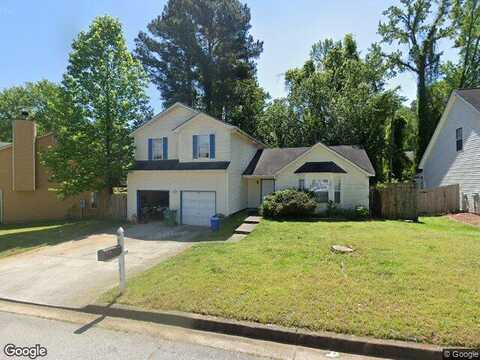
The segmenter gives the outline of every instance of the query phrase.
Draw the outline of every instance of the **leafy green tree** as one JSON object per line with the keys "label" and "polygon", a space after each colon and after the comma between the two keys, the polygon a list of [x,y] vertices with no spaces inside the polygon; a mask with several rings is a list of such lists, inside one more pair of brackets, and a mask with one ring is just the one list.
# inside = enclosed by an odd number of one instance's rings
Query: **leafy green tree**
{"label": "leafy green tree", "polygon": [[60,86],[51,82],[46,80],[33,83],[29,82],[21,86],[15,86],[5,89],[0,92],[0,141],[10,142],[12,139],[12,121],[18,119],[23,110],[28,111],[31,119],[35,120],[38,125],[39,135],[52,130],[53,126],[53,122],[57,119],[57,111],[62,102],[62,90]]}
{"label": "leafy green tree", "polygon": [[229,114],[228,122],[240,128],[250,134],[255,136],[258,135],[258,120],[263,112],[266,105],[266,101],[270,96],[260,87],[255,79],[247,79],[245,80],[240,80],[235,82],[235,86],[232,98],[229,101],[226,109]]}
{"label": "leafy green tree", "polygon": [[439,41],[451,35],[451,27],[446,23],[450,7],[450,0],[400,0],[400,6],[392,6],[383,13],[387,18],[387,22],[380,22],[378,31],[383,38],[383,42],[390,44],[394,43],[408,47],[408,51],[405,55],[400,50],[390,53],[388,57],[392,64],[401,71],[411,71],[417,75],[417,105],[418,127],[418,141],[416,155],[417,162],[419,161],[430,140],[436,125],[432,120],[430,112],[430,102],[428,87],[437,77],[442,53],[439,50]]}
{"label": "leafy green tree", "polygon": [[407,124],[407,120],[402,117],[397,115],[393,119],[389,129],[390,161],[390,179],[403,180],[406,170],[408,166],[408,159],[405,154],[405,144],[408,122]]}
{"label": "leafy green tree", "polygon": [[480,86],[480,0],[454,0],[454,3],[451,14],[452,24],[455,31],[454,35],[455,47],[459,49],[459,61],[457,65],[449,63],[444,69],[446,81],[450,86],[452,90],[456,88],[476,87]]}
{"label": "leafy green tree", "polygon": [[[250,32],[250,8],[238,0],[169,0],[164,8],[163,12],[148,25],[148,33],[140,32],[136,41],[136,56],[140,59],[153,82],[160,92],[164,102],[164,106],[168,106],[178,101],[202,109],[209,114],[218,118],[241,125],[248,124],[244,130],[253,131],[248,119],[239,120],[238,108],[231,104],[244,104],[260,101],[262,91],[256,84],[256,61],[263,49],[263,42],[254,40]],[[259,109],[263,106],[254,105],[250,109]]]}
{"label": "leafy green tree", "polygon": [[127,49],[120,22],[110,16],[96,17],[87,31],[80,33],[73,43],[69,59],[69,64],[63,80],[65,91],[65,100],[68,105],[64,108],[59,121],[55,123],[54,130],[57,142],[56,146],[50,148],[42,157],[45,164],[51,171],[52,180],[59,184],[59,194],[63,196],[75,195],[83,191],[109,189],[120,184],[125,178],[127,170],[133,160],[134,147],[129,133],[133,125],[151,115],[145,90],[147,86],[147,78],[139,61],[134,59]]}
{"label": "leafy green tree", "polygon": [[293,109],[286,98],[281,98],[279,99],[274,99],[266,108],[258,123],[257,134],[260,139],[267,145],[273,147],[289,147],[302,146],[304,143],[301,134],[301,124],[297,124],[297,117]]}
{"label": "leafy green tree", "polygon": [[[282,126],[289,126],[294,135],[293,139],[287,136],[289,146],[309,146],[319,141],[329,145],[359,145],[365,148],[371,159],[377,172],[377,178],[382,180],[386,147],[385,130],[402,102],[394,90],[388,91],[384,89],[386,79],[390,76],[389,65],[381,55],[380,48],[374,44],[365,57],[360,56],[356,43],[351,35],[346,35],[343,41],[334,42],[330,40],[322,41],[314,45],[310,58],[302,68],[289,70],[286,74],[286,81],[288,92],[287,103],[277,108],[277,112],[285,114],[288,119],[281,122]],[[272,116],[272,122],[276,119]],[[276,124],[269,127],[274,128]]]}

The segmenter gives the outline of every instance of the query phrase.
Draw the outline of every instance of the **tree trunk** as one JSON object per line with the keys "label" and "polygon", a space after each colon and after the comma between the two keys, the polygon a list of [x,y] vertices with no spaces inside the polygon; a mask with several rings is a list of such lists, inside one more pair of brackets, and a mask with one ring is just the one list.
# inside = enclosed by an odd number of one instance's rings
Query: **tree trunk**
{"label": "tree trunk", "polygon": [[418,128],[417,146],[416,159],[416,165],[418,165],[429,142],[433,131],[431,128],[431,124],[428,103],[428,92],[426,84],[425,64],[423,62],[418,68],[417,93],[417,106]]}

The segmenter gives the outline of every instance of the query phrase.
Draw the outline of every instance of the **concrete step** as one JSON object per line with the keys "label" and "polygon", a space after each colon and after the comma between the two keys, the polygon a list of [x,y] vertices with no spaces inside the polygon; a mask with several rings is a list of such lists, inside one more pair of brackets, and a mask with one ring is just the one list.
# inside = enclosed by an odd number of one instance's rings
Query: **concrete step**
{"label": "concrete step", "polygon": [[248,216],[244,221],[244,223],[254,224],[258,224],[261,221],[262,217],[260,216]]}
{"label": "concrete step", "polygon": [[245,234],[247,235],[251,233],[257,225],[257,224],[244,223],[238,227],[235,231],[235,234]]}
{"label": "concrete step", "polygon": [[228,242],[237,242],[243,239],[248,235],[244,234],[233,234],[230,238],[225,241]]}

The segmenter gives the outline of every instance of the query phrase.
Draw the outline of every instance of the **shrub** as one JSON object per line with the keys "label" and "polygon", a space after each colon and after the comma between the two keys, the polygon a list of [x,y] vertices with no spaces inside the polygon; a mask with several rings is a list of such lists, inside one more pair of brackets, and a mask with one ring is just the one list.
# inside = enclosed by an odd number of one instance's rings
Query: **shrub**
{"label": "shrub", "polygon": [[317,205],[311,193],[294,189],[287,189],[285,190],[277,191],[265,197],[261,205],[261,214],[267,218],[277,218],[296,217],[305,216],[313,214]]}
{"label": "shrub", "polygon": [[327,217],[331,218],[335,218],[351,220],[359,220],[368,218],[369,214],[369,210],[365,207],[360,205],[352,209],[341,209],[336,207],[336,204],[331,201],[329,201],[326,212],[325,213]]}

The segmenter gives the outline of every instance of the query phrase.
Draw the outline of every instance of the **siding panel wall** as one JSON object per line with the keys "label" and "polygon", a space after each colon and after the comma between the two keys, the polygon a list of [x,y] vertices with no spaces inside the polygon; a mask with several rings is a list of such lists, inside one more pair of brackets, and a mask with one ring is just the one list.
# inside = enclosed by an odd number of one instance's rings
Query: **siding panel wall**
{"label": "siding panel wall", "polygon": [[[456,184],[460,184],[460,191],[467,196],[469,204],[473,204],[473,195],[480,192],[480,114],[462,99],[457,96],[436,141],[432,148],[429,158],[425,162],[423,172],[425,188],[430,188]],[[463,127],[463,151],[456,152],[456,128]]]}

